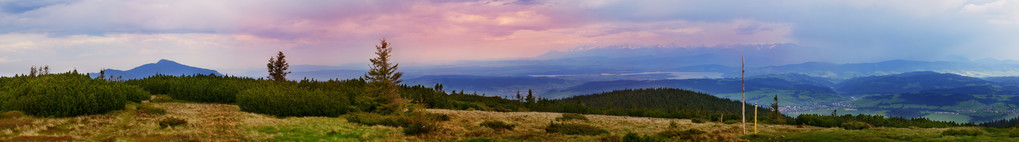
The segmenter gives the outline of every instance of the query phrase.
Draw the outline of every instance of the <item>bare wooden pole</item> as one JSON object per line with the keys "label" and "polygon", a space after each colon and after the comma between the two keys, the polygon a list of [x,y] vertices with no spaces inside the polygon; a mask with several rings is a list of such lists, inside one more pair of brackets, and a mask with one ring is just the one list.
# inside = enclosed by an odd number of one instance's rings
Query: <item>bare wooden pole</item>
{"label": "bare wooden pole", "polygon": [[742,121],[741,125],[743,130],[743,134],[745,135],[747,131],[746,132],[746,127],[745,122],[746,124],[746,117],[745,119],[746,114],[745,105],[746,105],[745,98],[745,57],[741,56],[741,88],[742,96],[741,94],[742,100],[741,106],[742,110],[742,116],[741,114]]}

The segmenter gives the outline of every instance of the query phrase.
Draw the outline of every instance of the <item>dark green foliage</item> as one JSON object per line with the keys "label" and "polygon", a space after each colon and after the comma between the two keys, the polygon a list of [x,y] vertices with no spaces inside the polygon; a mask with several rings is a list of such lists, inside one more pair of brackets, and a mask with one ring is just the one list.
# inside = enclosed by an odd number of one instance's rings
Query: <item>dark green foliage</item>
{"label": "dark green foliage", "polygon": [[171,102],[173,101],[172,97],[171,97],[167,95],[153,95],[153,96],[150,100],[150,102],[154,103],[163,102]]}
{"label": "dark green foliage", "polygon": [[984,131],[979,129],[972,129],[958,128],[955,128],[946,130],[941,134],[944,136],[975,136],[979,135],[984,134]]}
{"label": "dark green foliage", "polygon": [[559,121],[576,120],[589,120],[587,117],[581,114],[571,113],[563,113],[561,117],[557,117],[556,120]]}
{"label": "dark green foliage", "polygon": [[836,116],[812,114],[800,114],[795,120],[795,124],[801,124],[824,127],[840,127],[845,122],[851,122],[855,121],[870,124],[877,127],[893,127],[904,128],[913,126],[923,128],[940,128],[958,126],[971,125],[973,124],[958,124],[954,122],[942,121],[935,121],[924,118],[917,118],[907,119],[894,117],[890,118],[885,118],[884,116],[876,115],[867,115],[863,114],[855,115],[842,115]]}
{"label": "dark green foliage", "polygon": [[978,124],[979,126],[992,127],[1000,128],[1013,127],[1017,127],[1015,126],[1019,125],[1019,117],[1015,117],[1015,118],[1004,119],[1000,120],[985,122]]}
{"label": "dark green foliage", "polygon": [[123,109],[127,101],[139,102],[147,98],[149,94],[140,88],[113,81],[91,78],[83,74],[67,73],[43,75],[36,76],[0,77],[0,111],[18,110],[30,115],[64,117],[105,113],[110,111]]}
{"label": "dark green foliage", "polygon": [[571,135],[598,135],[603,133],[607,133],[607,131],[603,129],[593,126],[584,124],[568,123],[556,123],[552,122],[544,129],[548,133],[559,133]]}
{"label": "dark green foliage", "polygon": [[390,126],[395,127],[399,127],[406,126],[410,124],[409,120],[399,116],[395,115],[383,115],[376,113],[352,113],[345,116],[346,119],[351,122],[369,126],[378,125]]}
{"label": "dark green foliage", "polygon": [[623,137],[622,142],[662,142],[666,141],[662,139],[663,138],[652,136],[653,135],[641,136],[640,135],[633,133],[628,133]]}
{"label": "dark green foliage", "polygon": [[670,138],[675,137],[679,137],[682,139],[692,139],[696,136],[707,133],[704,131],[695,129],[691,129],[680,131],[675,129],[672,129],[664,131],[658,133],[659,136]]}
{"label": "dark green foliage", "polygon": [[874,126],[865,122],[853,121],[849,121],[851,122],[846,122],[841,124],[841,127],[848,130],[859,130],[868,129]]}
{"label": "dark green foliage", "polygon": [[437,126],[436,122],[448,120],[448,116],[417,112],[408,114],[406,116],[396,115],[383,115],[376,113],[366,113],[361,112],[357,113],[352,113],[345,116],[346,119],[350,122],[371,126],[376,125],[381,125],[395,127],[404,127],[403,132],[408,135],[413,135],[422,134],[436,130]]}
{"label": "dark green foliage", "polygon": [[349,95],[334,91],[326,91],[299,87],[294,83],[281,83],[277,85],[260,86],[242,91],[237,97],[237,104],[242,111],[282,116],[338,116],[347,113],[351,105],[347,99]]}
{"label": "dark green foliage", "polygon": [[169,127],[173,127],[187,124],[187,121],[183,119],[172,117],[168,117],[159,121],[158,124],[159,126],[164,128]]}
{"label": "dark green foliage", "polygon": [[420,85],[414,86],[403,86],[400,91],[402,96],[417,103],[424,102],[425,107],[430,108],[437,108],[452,109],[467,110],[498,111],[527,111],[526,105],[522,102],[500,98],[493,96],[481,96],[477,94],[447,94],[441,91],[437,91]]}
{"label": "dark green foliage", "polygon": [[506,123],[502,121],[492,120],[489,120],[482,122],[480,125],[488,128],[500,130],[500,129],[511,130],[515,127],[515,125]]}
{"label": "dark green foliage", "polygon": [[9,118],[19,118],[24,116],[24,114],[22,112],[18,111],[7,111],[9,112],[0,113],[0,119]]}
{"label": "dark green foliage", "polygon": [[158,94],[166,94],[177,100],[182,100],[199,102],[222,103],[234,103],[237,95],[240,91],[257,86],[261,86],[267,84],[268,80],[257,80],[249,78],[232,77],[212,75],[172,76],[159,74],[143,79],[130,80],[126,81],[127,84],[136,85],[143,88],[151,93]]}
{"label": "dark green foliage", "polygon": [[154,107],[150,105],[140,105],[137,110],[142,113],[157,115],[161,115],[166,114],[166,110],[161,108]]}

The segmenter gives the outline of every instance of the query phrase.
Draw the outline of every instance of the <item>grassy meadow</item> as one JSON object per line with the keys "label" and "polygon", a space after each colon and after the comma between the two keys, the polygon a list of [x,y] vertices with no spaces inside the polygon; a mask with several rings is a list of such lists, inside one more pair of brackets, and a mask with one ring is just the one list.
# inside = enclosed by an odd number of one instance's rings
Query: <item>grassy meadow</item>
{"label": "grassy meadow", "polygon": [[[689,119],[679,119],[594,115],[583,115],[589,120],[556,120],[563,113],[537,112],[503,112],[431,109],[425,110],[431,113],[444,114],[450,117],[449,121],[438,122],[438,130],[420,135],[404,135],[399,127],[381,126],[368,126],[349,122],[342,117],[277,117],[240,111],[239,106],[227,104],[168,102],[154,103],[144,102],[126,104],[125,109],[102,114],[60,118],[39,118],[27,116],[18,116],[0,119],[0,141],[282,141],[623,141],[626,134],[632,133],[641,136],[661,135],[667,131],[699,130],[706,133],[673,135],[659,140],[672,141],[1019,141],[1019,130],[1012,128],[958,127],[950,128],[892,128],[878,127],[861,130],[847,130],[840,128],[828,128],[798,125],[782,125],[760,124],[756,135],[742,135],[738,124],[727,124],[714,122],[694,123]],[[545,129],[552,122],[590,125],[607,131],[596,135],[571,135],[556,133],[547,133]],[[479,125],[485,121],[500,121],[516,126],[511,129],[495,129]],[[170,117],[186,120],[186,124],[167,127],[159,126],[159,121]],[[165,110],[165,114],[151,114],[139,108],[145,105]],[[748,131],[753,132],[752,125],[748,125]],[[960,130],[961,134],[953,133]]]}

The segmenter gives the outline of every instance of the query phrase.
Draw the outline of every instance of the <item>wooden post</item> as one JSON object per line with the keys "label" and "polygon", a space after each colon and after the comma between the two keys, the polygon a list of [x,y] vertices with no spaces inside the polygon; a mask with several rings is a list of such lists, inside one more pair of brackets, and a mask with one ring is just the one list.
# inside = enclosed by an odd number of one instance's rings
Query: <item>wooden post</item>
{"label": "wooden post", "polygon": [[742,116],[741,114],[742,121],[741,126],[743,130],[743,134],[745,135],[747,131],[746,132],[745,122],[746,124],[745,111],[746,113],[745,108],[746,103],[745,100],[745,57],[741,56],[741,85],[742,91],[741,89],[742,95],[742,101],[741,105],[742,111]]}

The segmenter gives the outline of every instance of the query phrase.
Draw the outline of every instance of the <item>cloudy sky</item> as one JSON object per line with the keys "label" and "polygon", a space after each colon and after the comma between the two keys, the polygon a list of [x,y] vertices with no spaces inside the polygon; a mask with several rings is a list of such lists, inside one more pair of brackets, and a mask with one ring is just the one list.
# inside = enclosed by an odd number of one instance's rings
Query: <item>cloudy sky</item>
{"label": "cloudy sky", "polygon": [[91,72],[104,68],[127,69],[164,58],[199,67],[215,69],[228,74],[236,74],[263,68],[267,59],[277,51],[285,51],[291,64],[336,65],[367,62],[379,40],[384,38],[393,43],[396,61],[403,64],[444,64],[466,60],[492,60],[533,58],[549,51],[563,51],[583,47],[607,47],[619,45],[668,45],[675,48],[685,48],[721,45],[768,44],[793,44],[807,48],[812,52],[839,53],[822,60],[833,62],[855,62],[898,59],[935,60],[956,57],[975,59],[989,58],[1019,60],[1019,27],[1019,0],[986,0],[972,1],[950,0],[855,0],[841,1],[789,0],[749,1],[613,0],[372,0],[343,1],[299,0],[154,0],[132,1],[108,0],[26,0],[22,1],[0,0],[0,75],[23,73],[32,65],[49,65],[58,72],[73,69]]}

